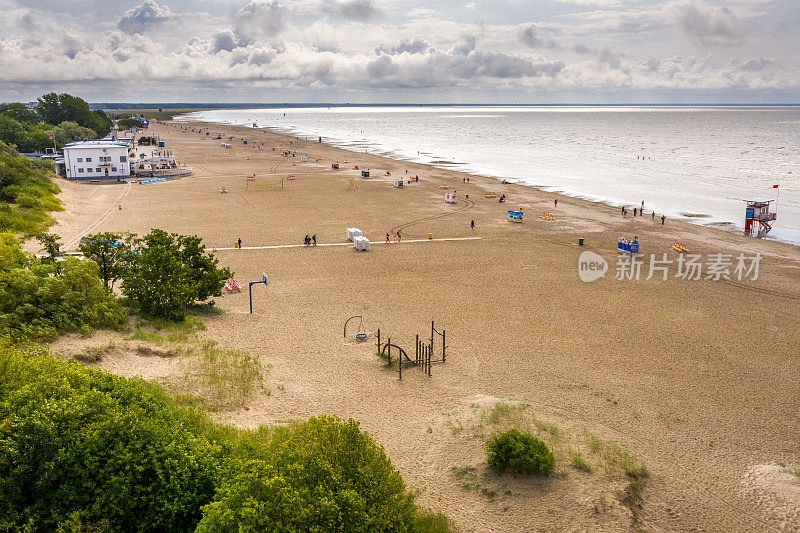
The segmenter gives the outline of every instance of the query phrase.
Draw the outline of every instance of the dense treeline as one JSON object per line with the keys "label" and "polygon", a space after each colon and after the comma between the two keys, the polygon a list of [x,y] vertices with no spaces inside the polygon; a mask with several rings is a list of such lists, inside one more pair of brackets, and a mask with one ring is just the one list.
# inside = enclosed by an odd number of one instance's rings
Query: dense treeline
{"label": "dense treeline", "polygon": [[126,379],[74,363],[64,363],[42,354],[23,354],[0,341],[0,530],[55,531],[189,531],[239,532],[262,531],[444,531],[447,527],[443,517],[420,514],[401,478],[381,448],[351,420],[345,422],[333,417],[321,416],[289,428],[260,428],[254,431],[240,431],[216,424],[192,405],[180,405],[157,386],[138,379]]}
{"label": "dense treeline", "polygon": [[43,231],[52,221],[49,212],[62,209],[60,201],[55,196],[59,191],[58,186],[51,182],[50,177],[53,173],[52,162],[32,160],[20,155],[11,147],[0,141],[0,228],[4,231],[19,233],[29,236]]}
{"label": "dense treeline", "polygon": [[67,94],[48,93],[39,98],[36,106],[32,109],[21,103],[0,104],[0,141],[16,147],[18,151],[25,153],[45,150],[54,146],[60,148],[66,143],[87,138],[92,139],[108,135],[113,122],[103,110],[91,110],[87,102],[80,98]]}

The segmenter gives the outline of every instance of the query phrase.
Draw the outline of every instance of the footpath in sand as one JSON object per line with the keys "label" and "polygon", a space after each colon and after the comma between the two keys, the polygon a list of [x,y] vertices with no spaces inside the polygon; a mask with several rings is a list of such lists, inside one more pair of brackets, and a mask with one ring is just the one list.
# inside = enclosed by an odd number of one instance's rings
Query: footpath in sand
{"label": "footpath in sand", "polygon": [[[216,299],[225,314],[206,318],[204,337],[260,357],[270,395],[261,394],[239,409],[213,413],[216,419],[247,428],[325,413],[356,419],[385,449],[422,505],[443,511],[459,529],[480,531],[623,530],[633,526],[656,530],[797,531],[800,527],[797,467],[800,462],[800,252],[797,247],[669,220],[621,217],[619,209],[474,176],[465,184],[463,174],[329,147],[314,142],[241,128],[184,123],[212,132],[182,132],[176,124],[150,127],[194,172],[189,178],[157,184],[88,185],[59,181],[66,208],[53,229],[72,248],[84,232],[115,231],[147,232],[153,227],[201,237],[246,290]],[[484,440],[494,432],[514,425],[533,428],[558,451],[557,473],[548,479],[497,477],[485,473]],[[758,279],[689,281],[675,277],[677,262],[647,281],[650,253],[677,261],[676,240],[697,254],[761,254]],[[447,332],[447,363],[433,366],[431,378],[414,368],[405,368],[402,381],[375,354],[376,331],[412,353],[415,336],[429,337],[431,321]],[[118,355],[98,364],[118,373],[160,380],[171,373],[171,359]],[[644,260],[640,280],[616,280],[616,238],[638,235]],[[597,252],[609,263],[605,278],[586,284],[578,277],[578,257],[584,249]],[[632,491],[627,476],[614,468],[632,457],[652,474],[641,492]],[[374,244],[367,254],[343,245],[346,227],[359,227]],[[369,338],[360,344],[342,326],[352,315],[362,315]],[[65,354],[105,337],[64,339],[52,348]],[[262,272],[269,275],[270,286],[254,286],[254,314],[248,314],[247,282],[261,279]],[[284,178],[284,187],[248,186],[245,176],[255,173],[257,181]],[[507,209],[524,209],[523,224],[506,221]],[[396,189],[391,180],[413,176],[421,180]],[[386,234],[401,229],[403,242],[385,244]],[[317,235],[318,247],[301,246],[306,235]],[[445,190],[458,193],[457,204],[444,203]],[[217,132],[234,148],[222,148]],[[358,189],[347,190],[351,176]],[[232,248],[241,237],[244,249]]]}

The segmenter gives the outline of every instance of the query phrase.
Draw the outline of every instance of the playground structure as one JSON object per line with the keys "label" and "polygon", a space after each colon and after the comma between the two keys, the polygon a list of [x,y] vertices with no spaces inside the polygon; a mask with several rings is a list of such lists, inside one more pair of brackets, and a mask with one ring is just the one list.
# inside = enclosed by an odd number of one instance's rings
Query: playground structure
{"label": "playground structure", "polygon": [[[425,375],[431,376],[431,365],[446,362],[446,330],[439,332],[435,327],[434,320],[431,323],[431,335],[427,342],[420,340],[419,334],[416,335],[414,360],[410,358],[404,349],[396,344],[392,343],[391,338],[387,338],[386,342],[382,344],[380,328],[378,329],[376,338],[377,352],[382,356],[386,356],[388,366],[392,367],[392,350],[394,349],[397,355],[398,367],[398,379],[402,381],[402,373],[404,365],[415,366],[419,367]],[[436,344],[436,339],[440,339],[441,349],[441,360],[434,355],[437,351]]]}
{"label": "playground structure", "polygon": [[370,171],[368,170],[362,170],[361,173],[361,177],[364,178],[369,178],[370,176]]}
{"label": "playground structure", "polygon": [[352,176],[351,176],[348,181],[347,183],[346,190],[357,190],[358,188],[357,184]]}
{"label": "playground structure", "polygon": [[451,192],[453,193],[449,192],[445,193],[445,202],[450,204],[454,204],[457,203],[457,196],[456,191]]}
{"label": "playground structure", "polygon": [[363,322],[363,316],[359,315],[348,318],[344,325],[343,332],[345,338],[347,338],[347,326],[350,321],[357,318],[359,319],[359,323],[357,331],[355,337],[357,341],[362,341],[367,339],[367,334]]}
{"label": "playground structure", "polygon": [[772,213],[769,211],[772,200],[760,201],[745,200],[746,204],[745,219],[745,224],[744,231],[746,235],[751,235],[762,236],[767,234],[772,228],[771,222],[777,219],[777,213]]}
{"label": "playground structure", "polygon": [[251,187],[274,187],[282,189],[284,188],[284,178],[269,180],[259,181],[255,179],[255,176],[247,176],[246,179],[246,188],[248,189]]}
{"label": "playground structure", "polygon": [[262,273],[262,280],[249,282],[249,292],[250,312],[251,316],[253,313],[252,288],[253,284],[259,284],[263,283],[266,286],[268,286],[268,278],[266,273]]}
{"label": "playground structure", "polygon": [[619,253],[627,253],[633,255],[639,253],[639,246],[638,237],[635,235],[633,240],[628,239],[624,237],[620,237],[618,240],[618,244],[617,248]]}
{"label": "playground structure", "polygon": [[518,223],[522,223],[523,221],[523,211],[518,211],[508,210],[507,212],[508,220],[512,222]]}

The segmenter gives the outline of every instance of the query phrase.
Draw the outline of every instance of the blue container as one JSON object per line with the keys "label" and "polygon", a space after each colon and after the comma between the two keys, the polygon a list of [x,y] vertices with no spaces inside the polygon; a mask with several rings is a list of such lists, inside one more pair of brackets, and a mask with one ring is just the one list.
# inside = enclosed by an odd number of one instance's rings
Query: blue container
{"label": "blue container", "polygon": [[244,140],[243,143],[245,145],[247,145],[247,140]]}
{"label": "blue container", "polygon": [[165,148],[165,142],[163,141],[159,141],[158,146],[159,147],[163,148],[164,146]]}

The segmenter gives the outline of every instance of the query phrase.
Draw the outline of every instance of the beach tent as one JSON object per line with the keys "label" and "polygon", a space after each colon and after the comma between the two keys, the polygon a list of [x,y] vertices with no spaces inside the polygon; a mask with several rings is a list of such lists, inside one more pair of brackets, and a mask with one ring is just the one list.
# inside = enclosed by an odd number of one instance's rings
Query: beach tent
{"label": "beach tent", "polygon": [[457,202],[457,200],[456,191],[451,192],[445,193],[445,202],[453,204]]}

